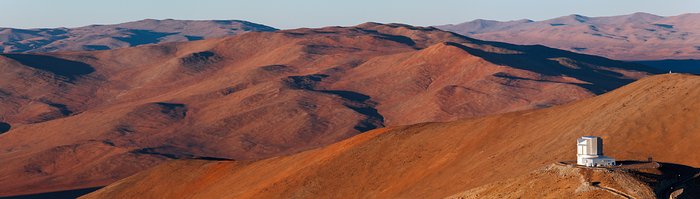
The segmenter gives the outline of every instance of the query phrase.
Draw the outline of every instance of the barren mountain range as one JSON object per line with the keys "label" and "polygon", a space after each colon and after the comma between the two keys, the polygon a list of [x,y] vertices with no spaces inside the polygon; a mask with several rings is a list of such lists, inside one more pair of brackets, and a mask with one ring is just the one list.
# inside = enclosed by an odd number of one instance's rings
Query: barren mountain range
{"label": "barren mountain range", "polygon": [[[517,198],[521,197],[544,198],[618,198],[627,196],[645,198],[651,197],[668,198],[672,193],[681,198],[697,198],[700,185],[700,144],[700,118],[697,114],[700,110],[700,77],[680,74],[669,74],[648,77],[603,95],[564,105],[544,109],[521,111],[449,122],[436,122],[376,129],[328,146],[291,155],[252,161],[227,161],[181,160],[166,163],[124,179],[88,195],[83,198],[185,197],[190,198],[471,198]],[[646,160],[649,155],[662,163],[657,169],[631,170],[585,169],[562,166],[548,166],[556,162],[576,159],[576,138],[585,135],[600,136],[605,139],[607,155],[623,160]]]}
{"label": "barren mountain range", "polygon": [[183,41],[190,41],[234,35],[251,31],[273,31],[277,29],[263,25],[239,20],[174,20],[170,19],[164,20],[147,19],[132,22],[110,25],[96,25],[74,28],[52,28],[30,29],[0,28],[0,52],[8,53],[23,52],[44,52],[67,51],[98,50],[103,50],[157,43]]}
{"label": "barren mountain range", "polygon": [[525,19],[505,22],[481,19],[459,24],[436,26],[441,29],[451,31],[471,37],[479,39],[512,43],[517,44],[540,44],[556,48],[588,54],[597,55],[619,60],[652,60],[675,59],[700,59],[700,22],[700,13],[696,13],[665,17],[646,13],[633,13],[635,14],[606,17],[590,17],[579,15],[572,15],[541,21],[534,21]]}
{"label": "barren mountain range", "polygon": [[[531,112],[519,112],[502,116],[470,119],[455,123],[435,123],[376,130],[326,148],[290,156],[250,162],[257,159],[290,154],[327,145],[376,128],[430,122],[438,122],[553,106],[596,96],[657,72],[636,64],[538,46],[526,46],[477,40],[437,29],[397,24],[367,23],[352,27],[307,28],[269,32],[251,32],[235,36],[197,41],[157,44],[111,50],[0,55],[0,120],[3,130],[0,135],[0,195],[12,195],[102,186],[171,159],[234,159],[234,162],[215,163],[190,161],[172,163],[156,168],[189,169],[208,169],[210,165],[243,170],[219,176],[254,175],[262,179],[234,181],[253,184],[226,187],[233,190],[242,190],[249,186],[259,187],[242,195],[296,193],[300,181],[285,177],[298,171],[313,175],[361,178],[374,183],[341,187],[342,181],[303,185],[311,187],[337,186],[336,194],[443,196],[505,176],[526,171],[553,159],[564,157],[568,136],[558,136],[554,145],[531,147],[524,141],[513,142],[503,152],[492,148],[504,143],[499,138],[527,140],[562,133],[603,133],[605,129],[575,131],[567,128],[614,128],[609,125],[598,127],[564,122],[538,126],[542,132],[509,129],[534,124],[556,119],[573,122],[583,118],[565,119],[588,114],[601,107],[547,109],[531,116],[521,116]],[[513,168],[501,174],[485,168],[495,161],[506,161],[503,153],[511,153],[512,146],[525,151],[542,147],[553,150],[536,161],[510,160],[526,164],[521,168]],[[461,155],[460,176],[442,172],[449,180],[418,181],[431,171],[405,170],[396,164],[418,169],[435,160],[433,170],[441,167],[455,155]],[[464,179],[436,194],[425,191],[473,174],[484,179],[479,182]],[[380,182],[402,176],[398,171],[413,173],[398,185]],[[268,183],[291,183],[291,188],[266,191]],[[522,123],[507,125],[511,118],[524,118]],[[374,178],[375,172],[392,176]],[[481,159],[473,164],[463,162],[475,158]],[[403,188],[423,183],[411,191]],[[307,194],[320,194],[321,189],[315,189]],[[452,124],[461,124],[454,130],[448,130]],[[345,153],[346,148],[361,154]],[[690,157],[680,163],[693,163]],[[373,143],[372,147],[354,147]],[[590,120],[595,124],[606,119]],[[515,166],[505,163],[504,169]],[[463,139],[467,134],[475,139]],[[372,166],[366,171],[357,169]],[[612,115],[596,115],[605,118]]]}

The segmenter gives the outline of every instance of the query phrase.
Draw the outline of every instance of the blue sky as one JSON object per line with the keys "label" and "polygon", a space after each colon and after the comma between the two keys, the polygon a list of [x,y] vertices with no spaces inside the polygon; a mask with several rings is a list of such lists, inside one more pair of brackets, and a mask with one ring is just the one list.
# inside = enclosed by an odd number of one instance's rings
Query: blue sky
{"label": "blue sky", "polygon": [[0,27],[32,28],[43,27],[74,27],[95,24],[110,24],[138,20],[146,18],[163,19],[240,19],[272,26],[278,28],[319,27],[335,25],[354,25],[368,21],[381,22],[394,22],[425,26],[457,23],[480,18],[502,20],[527,19],[540,20],[572,14],[580,14],[588,16],[608,16],[644,12],[667,16],[700,11],[700,0],[515,0],[354,0],[342,1],[320,0],[288,0],[284,1],[244,0],[190,0],[186,1],[176,0],[0,0]]}

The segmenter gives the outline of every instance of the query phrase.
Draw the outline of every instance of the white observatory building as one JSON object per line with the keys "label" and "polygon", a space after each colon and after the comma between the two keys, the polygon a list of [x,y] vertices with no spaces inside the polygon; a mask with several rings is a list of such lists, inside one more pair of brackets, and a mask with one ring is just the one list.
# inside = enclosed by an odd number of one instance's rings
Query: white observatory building
{"label": "white observatory building", "polygon": [[599,167],[614,166],[616,161],[612,158],[603,155],[603,142],[600,137],[592,136],[584,136],[577,139],[577,164],[590,167]]}

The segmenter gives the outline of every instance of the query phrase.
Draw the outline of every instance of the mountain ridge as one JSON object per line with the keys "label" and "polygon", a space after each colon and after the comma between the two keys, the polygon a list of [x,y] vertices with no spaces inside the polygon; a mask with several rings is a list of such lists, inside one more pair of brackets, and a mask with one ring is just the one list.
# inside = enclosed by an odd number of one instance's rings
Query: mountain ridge
{"label": "mountain ridge", "polygon": [[653,155],[654,160],[686,165],[697,168],[700,164],[700,156],[688,152],[698,150],[698,146],[691,144],[700,139],[697,129],[698,118],[694,115],[700,108],[695,102],[700,93],[696,88],[700,83],[700,76],[667,74],[648,77],[605,94],[566,105],[536,110],[528,110],[443,123],[426,123],[377,129],[328,146],[295,154],[254,161],[172,161],[124,179],[83,197],[92,198],[148,197],[159,196],[185,196],[195,198],[227,197],[234,198],[251,198],[293,196],[299,198],[336,197],[365,198],[443,198],[486,184],[522,175],[552,163],[575,159],[576,150],[575,139],[584,135],[602,136],[606,143],[606,155],[623,160],[638,160]]}
{"label": "mountain ridge", "polygon": [[103,24],[91,25],[73,28],[40,28],[28,29],[0,28],[0,52],[8,53],[31,52],[81,51],[86,50],[103,50],[166,42],[190,41],[235,35],[251,31],[276,31],[277,29],[263,25],[241,20],[178,20],[168,19],[162,20],[150,19],[141,20],[116,24]]}
{"label": "mountain ridge", "polygon": [[478,40],[433,28],[396,24],[366,23],[351,27],[308,28],[270,32],[251,32],[235,36],[187,42],[164,43],[111,50],[20,54],[0,54],[0,78],[9,81],[0,81],[0,107],[8,111],[0,112],[0,121],[9,125],[9,131],[0,135],[0,158],[6,160],[0,170],[0,183],[10,185],[0,187],[0,195],[13,195],[102,186],[168,160],[198,157],[249,160],[290,154],[327,145],[375,128],[435,121],[447,121],[558,105],[599,95],[646,76],[661,72],[640,65],[538,46],[525,46]]}
{"label": "mountain ridge", "polygon": [[456,24],[443,25],[434,27],[454,32],[479,39],[529,45],[534,44],[540,44],[560,49],[595,55],[621,60],[651,60],[674,59],[700,59],[700,51],[694,46],[700,46],[700,26],[689,21],[700,20],[700,13],[691,13],[674,16],[661,16],[640,12],[627,15],[596,17],[589,17],[575,14],[539,21],[523,20],[502,22],[491,20],[485,24],[481,20],[477,20]]}

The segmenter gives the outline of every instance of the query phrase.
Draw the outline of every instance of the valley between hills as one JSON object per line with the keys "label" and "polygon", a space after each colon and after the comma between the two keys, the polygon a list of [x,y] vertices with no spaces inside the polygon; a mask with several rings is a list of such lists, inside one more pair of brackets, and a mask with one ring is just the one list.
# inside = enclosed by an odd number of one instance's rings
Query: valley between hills
{"label": "valley between hills", "polygon": [[[689,178],[681,198],[697,198],[700,155],[693,152],[700,150],[695,143],[700,137],[697,129],[700,119],[697,114],[700,108],[698,104],[700,77],[687,75],[672,74],[649,77],[600,96],[561,106],[536,110],[521,111],[449,122],[437,122],[384,128],[370,131],[328,146],[291,155],[252,161],[226,161],[180,160],[166,163],[114,183],[82,198],[177,197],[206,198],[406,198],[503,198],[531,197],[616,198],[620,196],[592,186],[591,182],[621,190],[626,194],[647,198],[668,187],[661,182],[676,179],[675,172]],[[652,155],[654,160],[678,164],[664,164],[658,169],[643,170],[636,174],[632,172],[582,169],[551,165],[559,161],[573,159],[576,150],[573,138],[591,134],[606,139],[606,154],[621,160],[640,160]],[[666,192],[658,194],[668,198]]]}
{"label": "valley between hills", "polygon": [[[698,142],[700,138],[699,76],[688,74],[668,74],[667,68],[601,57],[599,51],[579,51],[560,46],[526,45],[476,39],[505,31],[513,27],[494,22],[467,33],[449,29],[471,25],[427,27],[369,22],[353,26],[278,30],[269,26],[236,20],[221,21],[145,20],[127,23],[66,29],[60,34],[51,29],[36,30],[0,29],[0,44],[5,50],[0,56],[0,185],[0,196],[24,196],[74,190],[90,190],[81,198],[522,198],[535,198],[698,197],[700,158]],[[653,156],[658,166],[645,170],[589,170],[555,163],[576,158],[574,139],[586,135],[601,136],[606,142],[606,155],[631,162]],[[621,23],[619,18],[587,18],[577,23],[563,18],[567,25],[610,22]],[[524,30],[540,26],[517,25]],[[47,41],[27,46],[22,42]],[[645,18],[639,12],[629,18]],[[100,49],[84,47],[104,44]],[[563,24],[549,31],[561,31]],[[610,57],[629,56],[621,52]]]}

